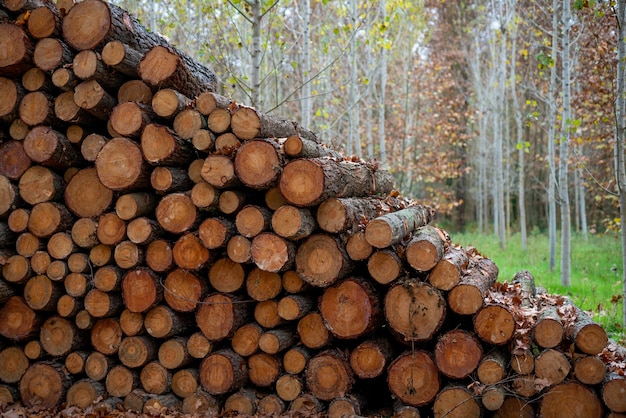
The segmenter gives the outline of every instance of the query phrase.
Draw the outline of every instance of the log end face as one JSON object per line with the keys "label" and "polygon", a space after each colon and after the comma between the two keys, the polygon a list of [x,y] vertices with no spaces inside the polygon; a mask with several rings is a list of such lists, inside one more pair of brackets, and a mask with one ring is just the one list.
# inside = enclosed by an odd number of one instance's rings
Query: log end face
{"label": "log end face", "polygon": [[99,153],[95,163],[98,177],[104,186],[115,191],[127,189],[133,185],[142,174],[142,163],[143,159],[140,148],[133,142],[125,138],[114,138],[106,143]]}
{"label": "log end face", "polygon": [[426,404],[432,401],[440,390],[440,377],[435,364],[428,354],[422,351],[410,351],[399,356],[389,365],[387,380],[391,392],[404,403],[413,406],[418,406]]}
{"label": "log end face", "polygon": [[297,206],[311,206],[317,203],[316,200],[322,196],[324,188],[324,175],[322,167],[310,160],[298,159],[290,162],[286,165],[280,178],[279,185],[280,191],[287,201]]}
{"label": "log end face", "polygon": [[172,51],[163,46],[155,46],[143,56],[139,64],[138,71],[143,81],[150,85],[155,86],[168,79],[176,70],[182,61],[180,57]]}
{"label": "log end face", "polygon": [[574,382],[571,382],[553,386],[542,398],[539,410],[540,415],[545,418],[558,418],[581,417],[598,418],[602,416],[602,405],[598,397],[588,388]]}
{"label": "log end face", "polygon": [[255,109],[241,105],[231,116],[231,128],[233,133],[239,138],[243,140],[250,140],[258,136],[261,129],[261,121]]}
{"label": "log end face", "polygon": [[583,327],[578,333],[575,340],[576,346],[583,352],[587,354],[594,355],[599,354],[605,348],[608,341],[608,337],[605,330],[599,324],[591,323]]}
{"label": "log end face", "polygon": [[94,48],[103,41],[110,29],[111,25],[111,18],[109,8],[105,2],[95,1],[84,1],[73,6],[63,20],[62,28],[64,39],[74,48],[80,51]]}
{"label": "log end face", "polygon": [[388,246],[391,242],[393,238],[393,232],[390,227],[388,223],[382,220],[376,219],[368,223],[365,232],[365,238],[367,242],[371,245],[376,248],[383,248]]}

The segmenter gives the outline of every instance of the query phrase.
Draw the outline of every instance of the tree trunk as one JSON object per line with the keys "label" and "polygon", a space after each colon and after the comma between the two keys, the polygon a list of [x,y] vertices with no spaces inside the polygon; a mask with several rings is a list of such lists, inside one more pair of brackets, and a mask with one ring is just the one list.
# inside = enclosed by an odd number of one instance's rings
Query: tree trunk
{"label": "tree trunk", "polygon": [[544,310],[537,319],[533,328],[533,339],[541,348],[554,348],[560,344],[564,335],[564,328],[560,317],[556,309],[552,307]]}
{"label": "tree trunk", "polygon": [[586,385],[596,385],[600,383],[604,380],[606,369],[604,362],[597,356],[581,356],[574,360],[573,369],[573,374],[577,380]]}
{"label": "tree trunk", "polygon": [[494,350],[483,357],[480,362],[477,369],[477,376],[480,382],[485,385],[492,385],[501,381],[507,376],[507,360],[503,351]]}

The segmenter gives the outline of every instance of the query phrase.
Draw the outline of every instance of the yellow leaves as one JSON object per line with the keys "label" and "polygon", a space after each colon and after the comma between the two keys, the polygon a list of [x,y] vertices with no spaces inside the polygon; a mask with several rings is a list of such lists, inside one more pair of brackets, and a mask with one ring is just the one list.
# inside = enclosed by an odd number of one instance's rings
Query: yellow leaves
{"label": "yellow leaves", "polygon": [[528,50],[525,48],[520,50],[520,55],[525,59],[529,58],[528,57]]}

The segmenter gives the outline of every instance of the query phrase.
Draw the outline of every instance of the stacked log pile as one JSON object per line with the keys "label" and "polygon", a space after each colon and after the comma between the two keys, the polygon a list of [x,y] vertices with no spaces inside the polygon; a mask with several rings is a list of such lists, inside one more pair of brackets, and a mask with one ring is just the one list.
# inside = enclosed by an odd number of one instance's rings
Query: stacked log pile
{"label": "stacked log pile", "polygon": [[531,273],[522,271],[509,283],[499,283],[497,265],[474,249],[455,246],[446,232],[432,224],[434,211],[394,192],[391,174],[369,162],[347,157],[320,144],[315,134],[286,119],[261,113],[216,94],[217,78],[117,6],[101,1],[4,0],[0,8],[0,377],[0,401],[4,406],[20,402],[28,408],[53,408],[63,405],[157,412],[261,415],[300,414],[478,417],[487,412],[499,417],[596,417],[626,413],[625,349],[609,341],[604,330],[565,298],[536,291]]}

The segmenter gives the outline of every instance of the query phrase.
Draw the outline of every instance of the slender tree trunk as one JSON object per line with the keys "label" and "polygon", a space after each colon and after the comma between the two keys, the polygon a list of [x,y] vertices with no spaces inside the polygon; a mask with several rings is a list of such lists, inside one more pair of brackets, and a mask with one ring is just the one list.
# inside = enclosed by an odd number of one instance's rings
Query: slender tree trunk
{"label": "slender tree trunk", "polygon": [[[626,165],[624,155],[626,148],[626,75],[626,0],[617,0],[617,6],[618,46],[616,92],[616,124],[614,154],[616,178],[617,182],[619,197],[622,247],[623,294],[626,298]],[[626,303],[623,303],[622,323],[626,323]]]}
{"label": "slender tree trunk", "polygon": [[568,165],[569,153],[571,115],[571,79],[570,39],[571,17],[571,7],[570,0],[563,0],[562,22],[563,26],[562,52],[562,96],[563,94],[561,129],[559,145],[559,198],[561,211],[561,284],[568,287],[571,283],[571,221],[569,189],[569,170]]}
{"label": "slender tree trunk", "polygon": [[588,228],[586,210],[586,197],[584,179],[583,173],[581,167],[576,170],[578,181],[578,194],[579,198],[578,203],[578,208],[580,220],[580,231],[582,234],[584,240],[587,241],[588,239]]}
{"label": "slender tree trunk", "polygon": [[[378,113],[378,117],[379,149],[380,161],[383,168],[387,168],[387,155],[385,137],[386,132],[385,129],[385,107],[386,95],[387,73],[387,52],[384,46],[380,50],[380,95],[378,103],[379,110]],[[381,13],[381,20],[385,22],[386,14],[386,0],[380,0],[379,5]]]}
{"label": "slender tree trunk", "polygon": [[248,1],[248,2],[252,8],[252,47],[251,56],[252,60],[251,83],[251,106],[258,108],[262,108],[261,103],[260,89],[261,81],[261,64],[262,60],[261,37],[261,21],[262,17],[261,4],[261,0]]}
{"label": "slender tree trunk", "polygon": [[348,123],[348,131],[346,149],[347,155],[351,155],[356,152],[358,148],[356,144],[358,140],[357,132],[358,128],[357,83],[357,42],[356,37],[357,15],[357,4],[356,0],[350,0],[350,16],[353,27],[353,32],[350,39],[350,74]]}
{"label": "slender tree trunk", "polygon": [[[555,94],[556,90],[556,67],[553,62],[550,74],[550,81],[548,97],[550,113],[548,137],[548,161],[549,169],[548,192],[548,219],[549,241],[549,259],[550,271],[554,271],[556,267],[556,159],[555,155],[556,127],[556,121],[557,107]],[[552,60],[556,59],[558,47],[558,15],[557,13],[559,1],[553,0],[552,44],[551,53]]]}
{"label": "slender tree trunk", "polygon": [[301,4],[301,14],[303,27],[302,42],[302,69],[303,75],[302,79],[303,87],[302,85],[301,118],[302,126],[308,129],[311,127],[312,101],[311,92],[311,84],[309,81],[311,77],[311,34],[310,23],[311,11],[310,0],[303,0]]}

